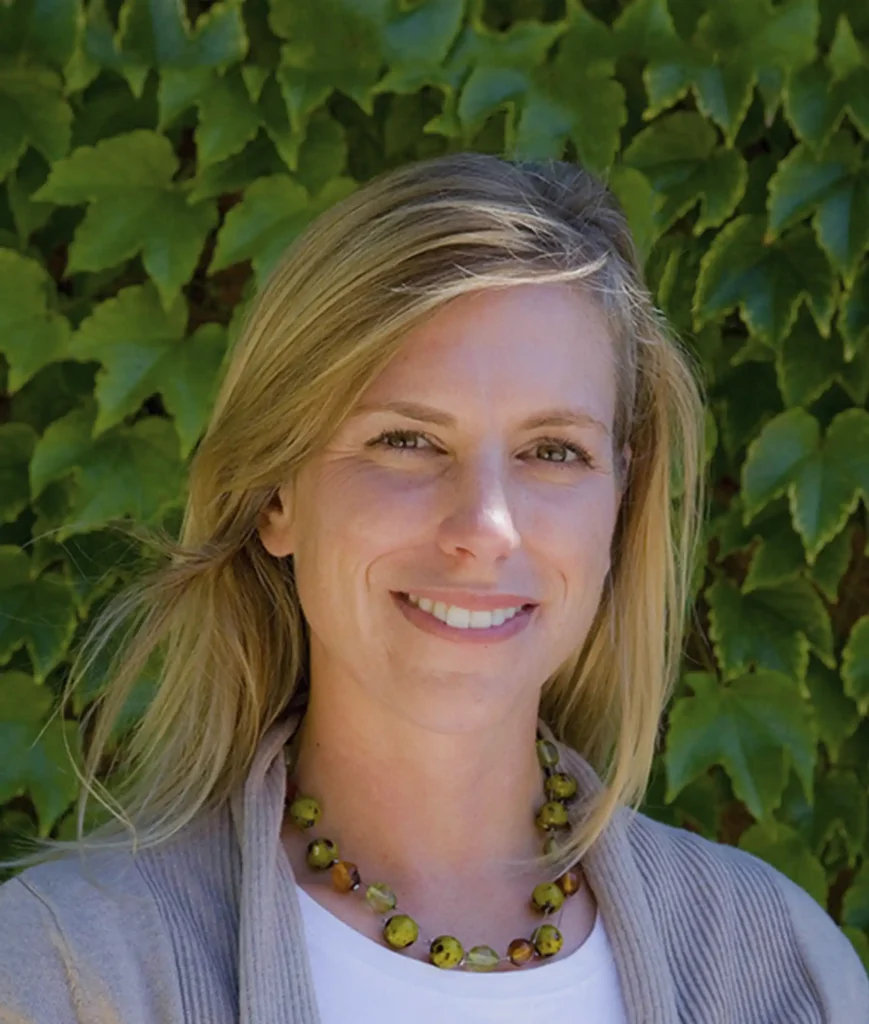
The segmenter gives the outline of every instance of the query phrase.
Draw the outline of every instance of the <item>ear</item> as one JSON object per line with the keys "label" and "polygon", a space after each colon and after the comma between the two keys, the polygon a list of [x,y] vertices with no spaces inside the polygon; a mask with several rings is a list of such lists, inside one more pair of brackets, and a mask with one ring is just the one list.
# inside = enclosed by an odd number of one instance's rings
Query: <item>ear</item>
{"label": "ear", "polygon": [[260,513],[258,518],[257,531],[264,547],[274,558],[286,557],[294,552],[294,527],[293,490],[290,485],[284,485],[273,496],[269,503]]}

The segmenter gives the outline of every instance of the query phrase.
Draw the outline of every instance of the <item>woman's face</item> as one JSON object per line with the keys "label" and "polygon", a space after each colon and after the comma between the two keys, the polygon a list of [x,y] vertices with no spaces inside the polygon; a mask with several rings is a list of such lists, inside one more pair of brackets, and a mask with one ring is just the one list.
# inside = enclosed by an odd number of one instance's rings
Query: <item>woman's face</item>
{"label": "woman's face", "polygon": [[[614,472],[612,431],[616,397],[612,343],[604,316],[590,300],[561,285],[528,285],[461,296],[409,334],[403,350],[371,385],[325,449],[302,469],[295,488],[285,487],[260,530],[265,547],[277,557],[293,554],[300,599],[311,633],[312,685],[353,689],[405,717],[440,731],[463,731],[520,707],[537,707],[543,683],[585,638],[602,595],[620,497]],[[454,611],[446,625],[437,619],[438,606],[408,607],[408,593],[469,611],[487,600],[499,608],[534,604],[501,626]],[[458,628],[462,621],[487,628]]]}

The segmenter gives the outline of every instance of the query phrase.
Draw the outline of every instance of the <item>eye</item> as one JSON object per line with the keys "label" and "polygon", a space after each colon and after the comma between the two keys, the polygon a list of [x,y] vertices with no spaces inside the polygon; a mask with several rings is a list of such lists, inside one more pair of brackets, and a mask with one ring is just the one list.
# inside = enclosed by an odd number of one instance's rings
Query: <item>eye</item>
{"label": "eye", "polygon": [[[419,439],[424,439],[424,435],[417,431],[402,429],[386,430],[376,438],[367,443],[367,447],[380,447],[395,451],[416,451],[421,449],[412,446],[410,442]],[[394,444],[391,442],[399,442]]]}
{"label": "eye", "polygon": [[542,449],[575,455],[574,459],[565,458],[547,459],[543,460],[555,464],[572,465],[581,464],[592,467],[593,461],[587,451],[572,442],[555,438],[546,438],[538,442],[538,450]]}

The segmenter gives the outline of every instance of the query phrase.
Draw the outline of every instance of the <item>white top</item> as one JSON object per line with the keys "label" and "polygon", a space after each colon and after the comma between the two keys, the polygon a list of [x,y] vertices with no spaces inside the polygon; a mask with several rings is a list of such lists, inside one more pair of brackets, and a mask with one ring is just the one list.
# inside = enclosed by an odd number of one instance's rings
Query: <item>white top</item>
{"label": "white top", "polygon": [[614,957],[599,909],[592,932],[577,950],[565,957],[527,970],[485,973],[441,969],[431,964],[405,956],[361,934],[320,905],[300,886],[298,891],[322,1024],[379,1024],[384,1021],[412,1021],[417,1024],[539,1024],[556,1020],[563,1024],[628,1024]]}

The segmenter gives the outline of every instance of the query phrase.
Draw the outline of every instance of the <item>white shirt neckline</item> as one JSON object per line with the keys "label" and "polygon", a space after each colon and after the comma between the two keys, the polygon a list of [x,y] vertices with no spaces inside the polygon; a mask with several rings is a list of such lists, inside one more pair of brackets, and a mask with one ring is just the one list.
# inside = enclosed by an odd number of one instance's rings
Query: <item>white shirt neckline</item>
{"label": "white shirt neckline", "polygon": [[316,957],[320,942],[327,944],[324,952],[340,949],[343,956],[351,956],[366,967],[381,974],[396,977],[415,986],[466,997],[480,997],[488,1000],[543,995],[551,996],[563,990],[572,989],[590,978],[605,966],[609,957],[608,942],[599,906],[592,930],[580,947],[564,958],[540,965],[530,970],[487,972],[445,970],[389,949],[357,931],[321,905],[301,887],[297,886],[303,917],[315,925],[308,937],[312,957]]}

